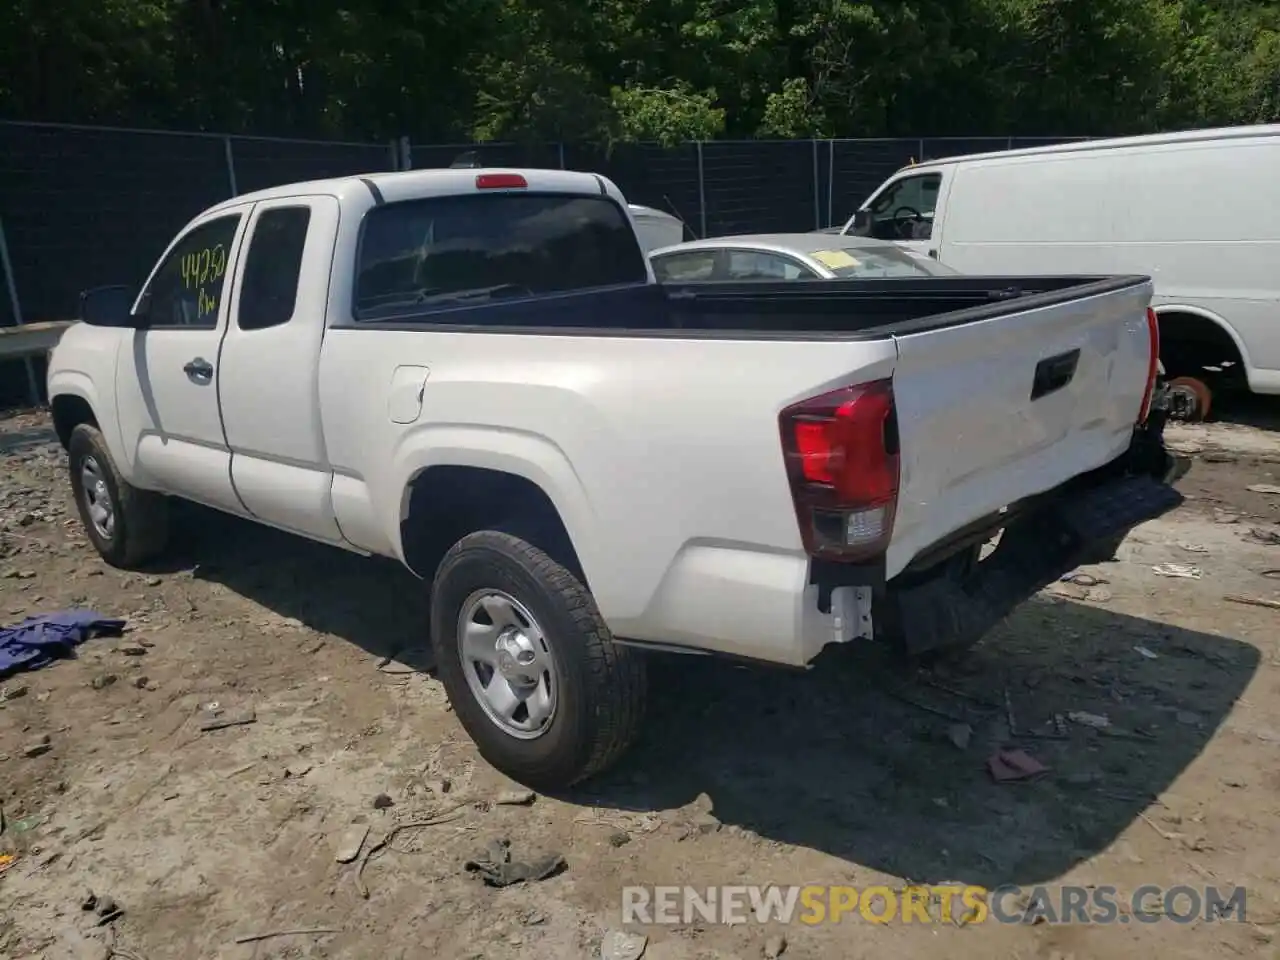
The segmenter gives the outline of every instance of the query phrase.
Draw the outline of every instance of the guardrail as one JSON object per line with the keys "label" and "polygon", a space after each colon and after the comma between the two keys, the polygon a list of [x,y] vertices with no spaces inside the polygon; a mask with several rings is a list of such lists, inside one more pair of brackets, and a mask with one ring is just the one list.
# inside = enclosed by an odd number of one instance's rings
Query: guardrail
{"label": "guardrail", "polygon": [[0,360],[23,359],[39,355],[54,347],[66,329],[71,325],[73,321],[50,321],[5,327],[0,327]]}

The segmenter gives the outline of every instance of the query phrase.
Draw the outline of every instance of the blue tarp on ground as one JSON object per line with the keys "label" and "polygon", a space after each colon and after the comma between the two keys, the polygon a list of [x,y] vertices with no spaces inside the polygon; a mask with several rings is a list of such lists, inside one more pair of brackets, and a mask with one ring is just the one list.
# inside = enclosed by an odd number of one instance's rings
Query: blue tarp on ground
{"label": "blue tarp on ground", "polygon": [[119,635],[126,624],[126,620],[108,618],[89,610],[72,609],[29,618],[12,627],[0,628],[0,678],[17,671],[40,669],[58,658],[70,656],[74,648],[92,636],[101,635]]}

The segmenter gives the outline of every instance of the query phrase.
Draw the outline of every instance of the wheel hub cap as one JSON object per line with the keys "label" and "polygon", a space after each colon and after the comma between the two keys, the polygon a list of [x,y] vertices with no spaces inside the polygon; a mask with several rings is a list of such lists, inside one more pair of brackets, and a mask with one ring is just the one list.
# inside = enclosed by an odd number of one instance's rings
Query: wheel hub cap
{"label": "wheel hub cap", "polygon": [[86,509],[90,522],[100,537],[110,539],[114,533],[114,508],[102,469],[94,457],[90,456],[83,460],[81,466],[81,487]]}
{"label": "wheel hub cap", "polygon": [[460,658],[469,689],[489,719],[507,734],[522,739],[533,739],[543,734],[553,718],[557,704],[558,684],[552,650],[540,626],[526,608],[508,594],[494,590],[482,590],[472,594],[462,606],[458,620],[457,635]]}

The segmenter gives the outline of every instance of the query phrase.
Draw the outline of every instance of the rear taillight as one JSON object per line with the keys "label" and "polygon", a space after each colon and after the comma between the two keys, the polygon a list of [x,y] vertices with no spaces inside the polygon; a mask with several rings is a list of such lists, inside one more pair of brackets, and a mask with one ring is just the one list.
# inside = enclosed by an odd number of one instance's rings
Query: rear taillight
{"label": "rear taillight", "polygon": [[883,553],[889,545],[896,510],[899,481],[899,451],[892,381],[884,380],[834,391],[793,405],[781,411],[780,420],[783,451],[805,551],[813,556],[842,561],[864,560]]}
{"label": "rear taillight", "polygon": [[1150,353],[1147,380],[1138,419],[1139,424],[1145,424],[1149,415],[1157,383],[1159,368],[1160,338],[1158,316],[1153,308],[1148,308],[1146,315],[1149,338]]}

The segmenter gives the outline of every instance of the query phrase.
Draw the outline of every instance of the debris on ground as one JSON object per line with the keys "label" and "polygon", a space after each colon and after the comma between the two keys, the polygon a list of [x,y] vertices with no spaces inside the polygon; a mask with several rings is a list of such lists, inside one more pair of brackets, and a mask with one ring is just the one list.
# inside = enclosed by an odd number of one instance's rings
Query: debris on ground
{"label": "debris on ground", "polygon": [[1133,648],[1139,655],[1148,660],[1155,660],[1159,658],[1158,654],[1146,647],[1141,645],[1135,645]]}
{"label": "debris on ground", "polygon": [[343,932],[337,928],[317,928],[310,928],[288,929],[243,935],[235,938],[234,943],[239,944],[253,943],[270,939],[293,936],[313,936],[337,934]]}
{"label": "debris on ground", "polygon": [[948,739],[958,748],[962,750],[966,749],[970,742],[973,733],[973,729],[968,723],[954,723],[948,729]]}
{"label": "debris on ground", "polygon": [[645,935],[616,930],[610,930],[605,934],[600,946],[600,954],[601,960],[638,960],[643,956],[649,940]]}
{"label": "debris on ground", "polygon": [[400,676],[414,674],[420,672],[415,668],[404,663],[393,659],[386,658],[378,665],[378,670],[384,674]]}
{"label": "debris on ground", "polygon": [[1244,536],[1244,539],[1265,545],[1280,546],[1280,530],[1271,529],[1260,527],[1251,527]]}
{"label": "debris on ground", "polygon": [[399,823],[394,826],[376,842],[371,844],[360,859],[354,877],[354,881],[361,898],[369,899],[370,893],[362,878],[364,869],[375,855],[389,846],[397,835],[404,831],[440,825],[461,818],[465,812],[463,804],[451,810],[428,819]]}
{"label": "debris on ground", "polygon": [[214,731],[234,726],[253,724],[256,720],[256,712],[251,706],[235,710],[225,711],[219,706],[214,704],[207,707],[202,713],[199,728],[202,732]]}
{"label": "debris on ground", "polygon": [[1176,545],[1178,548],[1186,552],[1198,554],[1207,554],[1210,552],[1208,547],[1202,544],[1184,541],[1179,541]]}
{"label": "debris on ground", "polygon": [[359,856],[371,828],[368,823],[354,825],[344,832],[337,845],[335,853],[335,860],[339,863],[351,863]]}
{"label": "debris on ground", "polygon": [[495,804],[512,806],[519,805],[528,805],[533,803],[537,797],[533,790],[510,790],[499,793],[494,801]]}
{"label": "debris on ground", "polygon": [[1110,582],[1108,580],[1085,572],[1076,572],[1063,575],[1060,579],[1060,582],[1073,584],[1078,586],[1091,587]]}
{"label": "debris on ground", "polygon": [[510,839],[500,838],[491,841],[464,864],[464,869],[481,877],[487,886],[504,887],[523,882],[543,880],[560,872],[567,865],[564,856],[558,853],[539,854],[516,858],[511,851]]}
{"label": "debris on ground", "polygon": [[127,620],[108,618],[91,610],[72,609],[27,618],[14,626],[0,629],[0,677],[19,670],[33,671],[45,667],[56,659],[70,656],[75,647],[94,636],[117,636],[122,633]]}
{"label": "debris on ground", "polygon": [[694,833],[702,835],[707,835],[718,832],[722,827],[722,823],[712,814],[708,812],[699,812],[692,817],[689,825]]}
{"label": "debris on ground", "polygon": [[1019,749],[998,751],[987,760],[988,769],[995,782],[1011,782],[1031,779],[1047,772],[1049,768],[1024,751]]}
{"label": "debris on ground", "polygon": [[1162,563],[1152,567],[1153,572],[1158,576],[1170,578],[1201,579],[1202,571],[1197,567],[1192,565],[1176,563]]}
{"label": "debris on ground", "polygon": [[372,807],[376,810],[382,810],[390,808],[395,804],[393,800],[387,793],[379,793],[372,799]]}
{"label": "debris on ground", "polygon": [[111,897],[106,895],[98,896],[90,890],[80,905],[82,911],[95,913],[98,917],[97,926],[103,926],[112,922],[124,914],[124,909]]}
{"label": "debris on ground", "polygon": [[50,735],[44,734],[36,740],[29,743],[23,747],[23,755],[29,758],[33,758],[41,756],[47,753],[52,749]]}
{"label": "debris on ground", "polygon": [[313,764],[302,762],[296,762],[286,766],[284,772],[285,778],[297,779],[303,777],[313,768]]}
{"label": "debris on ground", "polygon": [[102,674],[91,678],[90,685],[93,690],[102,690],[114,684],[118,679],[116,675],[112,674]]}
{"label": "debris on ground", "polygon": [[785,953],[787,946],[787,941],[785,937],[781,935],[774,935],[767,939],[763,949],[763,957],[767,960],[776,960]]}
{"label": "debris on ground", "polygon": [[17,856],[13,854],[0,854],[0,875],[2,875],[17,862]]}
{"label": "debris on ground", "polygon": [[1248,491],[1256,493],[1272,495],[1280,495],[1280,486],[1269,484],[1254,484],[1246,487]]}
{"label": "debris on ground", "polygon": [[24,684],[15,684],[0,690],[0,703],[19,699],[27,695],[29,688]]}
{"label": "debris on ground", "polygon": [[1280,609],[1280,601],[1262,598],[1258,598],[1240,595],[1228,594],[1223,597],[1224,601],[1240,604],[1272,609]]}
{"label": "debris on ground", "polygon": [[1095,729],[1106,729],[1111,726],[1111,722],[1109,718],[1104,715],[1083,711],[1074,711],[1067,714],[1067,719],[1078,725],[1085,726]]}

